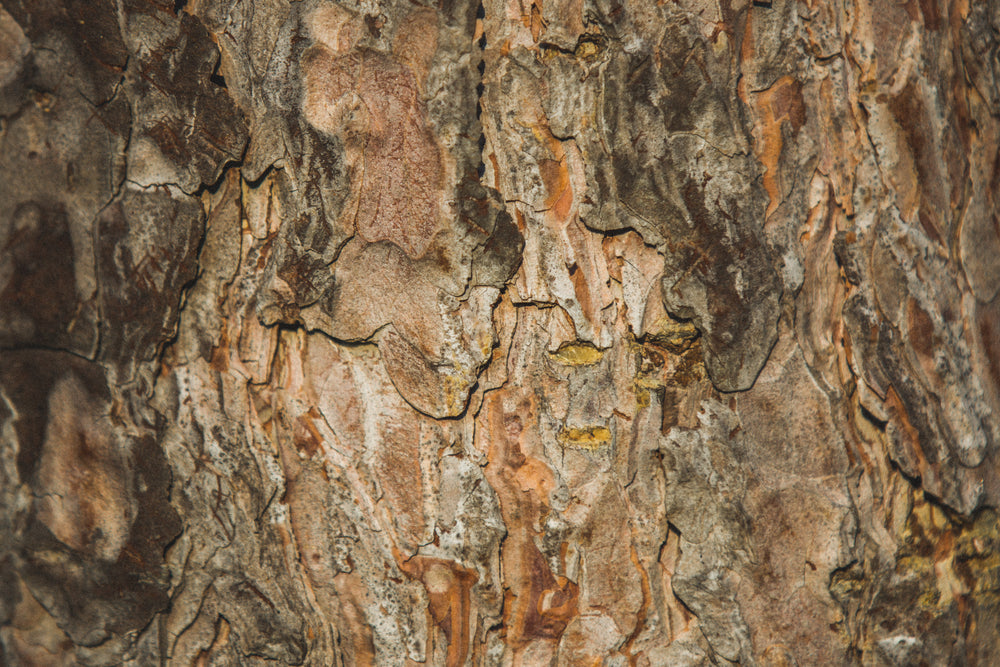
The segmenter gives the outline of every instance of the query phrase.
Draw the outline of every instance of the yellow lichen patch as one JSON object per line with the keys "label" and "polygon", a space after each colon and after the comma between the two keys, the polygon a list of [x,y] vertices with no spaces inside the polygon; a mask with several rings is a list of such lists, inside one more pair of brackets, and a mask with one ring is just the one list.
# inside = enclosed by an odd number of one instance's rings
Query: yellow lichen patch
{"label": "yellow lichen patch", "polygon": [[642,387],[636,382],[635,396],[636,400],[636,408],[637,410],[650,407],[651,403],[650,391]]}
{"label": "yellow lichen patch", "polygon": [[550,357],[558,363],[565,365],[577,366],[584,365],[592,365],[597,363],[604,357],[604,352],[588,343],[580,342],[573,342],[562,345],[555,353],[549,353]]}
{"label": "yellow lichen patch", "polygon": [[602,52],[602,44],[594,39],[581,39],[575,48],[574,55],[578,58],[586,60],[592,60]]}
{"label": "yellow lichen patch", "polygon": [[984,510],[971,522],[952,518],[940,507],[917,496],[907,519],[906,526],[902,534],[903,546],[897,559],[896,570],[920,582],[919,596],[916,601],[922,611],[934,614],[948,613],[954,602],[973,596],[979,605],[995,606],[1000,603],[1000,523],[994,510]]}
{"label": "yellow lichen patch", "polygon": [[484,332],[477,336],[477,343],[479,346],[481,355],[483,359],[489,359],[492,354],[494,343],[493,336],[489,333]]}
{"label": "yellow lichen patch", "polygon": [[981,604],[988,600],[992,605],[1000,602],[1000,517],[994,509],[985,509],[980,512],[975,519],[957,538],[955,551],[956,559],[956,568],[980,599]]}
{"label": "yellow lichen patch", "polygon": [[679,355],[679,359],[674,367],[668,383],[673,386],[686,387],[691,384],[705,379],[706,373],[701,347],[700,340],[695,340],[688,349]]}
{"label": "yellow lichen patch", "polygon": [[665,385],[662,379],[658,374],[652,373],[644,373],[640,372],[634,379],[633,383],[636,400],[636,409],[648,408],[651,403],[651,394],[656,391],[662,389]]}
{"label": "yellow lichen patch", "polygon": [[603,426],[591,426],[580,428],[564,428],[557,436],[559,443],[565,448],[579,449],[593,451],[610,446],[612,439],[611,431]]}
{"label": "yellow lichen patch", "polygon": [[455,415],[459,414],[463,411],[468,400],[469,392],[469,384],[464,376],[460,374],[447,374],[442,376],[441,380],[442,402],[446,406],[447,414],[451,415]]}
{"label": "yellow lichen patch", "polygon": [[671,351],[675,353],[686,348],[700,335],[692,322],[681,322],[668,318],[662,318],[649,330],[648,338],[666,347]]}

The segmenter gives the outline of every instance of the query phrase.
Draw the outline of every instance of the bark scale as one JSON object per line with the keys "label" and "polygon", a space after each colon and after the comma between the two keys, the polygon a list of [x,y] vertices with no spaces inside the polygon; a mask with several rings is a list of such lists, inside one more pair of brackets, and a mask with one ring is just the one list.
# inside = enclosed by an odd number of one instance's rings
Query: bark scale
{"label": "bark scale", "polygon": [[862,2],[573,0],[310,1],[2,0],[0,21],[0,661],[13,665],[638,665],[989,664],[1000,648],[1000,3],[939,0]]}

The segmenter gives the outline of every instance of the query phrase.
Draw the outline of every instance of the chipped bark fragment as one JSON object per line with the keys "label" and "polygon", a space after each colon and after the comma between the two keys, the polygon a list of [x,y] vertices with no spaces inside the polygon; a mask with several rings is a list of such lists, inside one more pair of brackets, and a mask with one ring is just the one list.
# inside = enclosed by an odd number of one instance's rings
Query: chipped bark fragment
{"label": "chipped bark fragment", "polygon": [[[102,328],[102,358],[120,363],[126,368],[155,357],[164,341],[173,334],[179,313],[181,290],[197,276],[197,255],[204,230],[204,213],[199,202],[167,186],[145,190],[128,186],[119,200],[112,203],[101,213],[97,223],[99,254],[99,276],[101,284],[101,313],[105,319]],[[125,372],[122,379],[131,377],[131,373]]]}
{"label": "chipped bark fragment", "polygon": [[37,202],[24,202],[12,214],[6,236],[3,274],[10,276],[0,296],[3,311],[2,338],[4,345],[43,344],[54,348],[89,349],[84,326],[74,335],[82,305],[77,298],[73,268],[73,246],[65,210],[62,206],[49,207]]}
{"label": "chipped bark fragment", "polygon": [[11,546],[17,549],[20,575],[31,594],[77,645],[94,646],[142,628],[169,603],[169,572],[164,564],[163,548],[179,534],[181,526],[176,510],[169,504],[170,468],[152,433],[135,438],[107,426],[110,394],[101,365],[60,352],[28,351],[5,353],[0,376],[4,392],[16,395],[14,406],[21,418],[11,436],[19,450],[18,473],[36,499],[27,511],[25,530]]}
{"label": "chipped bark fragment", "polygon": [[137,26],[158,26],[133,46],[135,53],[125,78],[126,90],[131,101],[135,118],[129,148],[130,179],[144,186],[172,184],[191,194],[201,187],[214,184],[227,164],[241,159],[246,141],[246,125],[243,111],[235,105],[226,88],[212,79],[219,55],[202,23],[187,13],[175,17],[167,15],[158,6],[129,3],[125,18]]}
{"label": "chipped bark fragment", "polygon": [[[662,280],[664,305],[674,316],[692,320],[705,335],[706,363],[716,386],[725,392],[750,388],[776,339],[776,324],[781,288],[761,232],[764,214],[760,187],[753,178],[756,167],[745,156],[747,142],[733,89],[726,82],[735,78],[727,57],[708,47],[703,37],[680,20],[667,16],[665,25],[649,36],[655,46],[652,52],[621,52],[609,63],[604,83],[604,143],[610,146],[610,172],[620,205],[616,227],[630,226],[661,247],[666,259]],[[660,62],[677,62],[677,66],[665,67]]]}
{"label": "chipped bark fragment", "polygon": [[416,79],[409,70],[381,54],[366,51],[340,56],[318,47],[317,51],[307,51],[304,56],[306,94],[304,112],[308,120],[319,129],[329,132],[344,131],[358,135],[345,137],[349,151],[355,146],[360,154],[347,159],[363,162],[355,223],[357,232],[369,242],[392,241],[414,258],[422,256],[438,231],[441,200],[441,160],[432,135],[426,125],[425,110],[419,102]]}
{"label": "chipped bark fragment", "polygon": [[997,3],[575,0],[450,0],[446,2],[6,0],[0,10],[0,665],[474,665],[989,664],[1000,651],[1000,163],[1000,14]]}

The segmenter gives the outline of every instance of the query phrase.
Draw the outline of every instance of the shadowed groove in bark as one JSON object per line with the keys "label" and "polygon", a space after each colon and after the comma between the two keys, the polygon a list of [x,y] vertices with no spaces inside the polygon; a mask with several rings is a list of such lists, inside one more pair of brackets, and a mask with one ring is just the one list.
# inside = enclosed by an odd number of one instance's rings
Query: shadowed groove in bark
{"label": "shadowed groove in bark", "polygon": [[540,0],[167,2],[7,1],[0,10],[0,663],[13,665],[282,664],[465,665],[988,664],[1000,650],[1000,420],[1000,206],[997,190],[1000,125],[1000,18],[995,2],[844,3]]}

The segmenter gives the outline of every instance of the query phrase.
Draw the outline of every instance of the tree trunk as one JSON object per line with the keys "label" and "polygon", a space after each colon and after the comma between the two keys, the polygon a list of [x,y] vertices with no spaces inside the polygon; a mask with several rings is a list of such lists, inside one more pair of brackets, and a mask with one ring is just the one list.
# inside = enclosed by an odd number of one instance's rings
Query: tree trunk
{"label": "tree trunk", "polygon": [[12,665],[672,665],[995,665],[1000,639],[1000,2],[951,1],[541,0],[342,0],[2,0],[0,33],[0,661]]}

